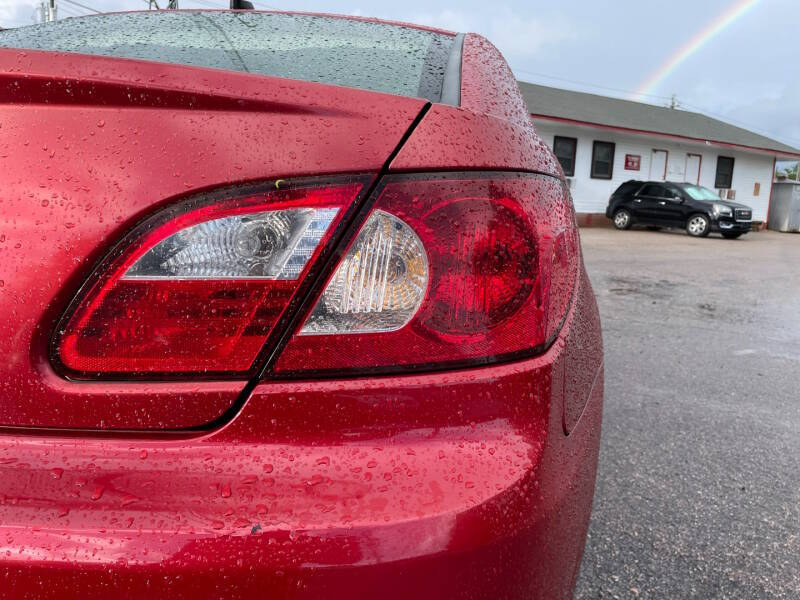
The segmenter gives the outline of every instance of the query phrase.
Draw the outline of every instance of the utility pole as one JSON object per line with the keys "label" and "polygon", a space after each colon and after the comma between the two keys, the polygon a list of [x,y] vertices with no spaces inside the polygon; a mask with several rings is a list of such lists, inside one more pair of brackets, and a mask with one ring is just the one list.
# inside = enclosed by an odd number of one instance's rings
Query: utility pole
{"label": "utility pole", "polygon": [[677,98],[676,94],[673,93],[671,97],[670,103],[669,106],[670,109],[676,109],[680,107],[680,104]]}
{"label": "utility pole", "polygon": [[53,22],[57,20],[57,7],[55,1],[57,0],[40,0],[39,6],[37,8],[37,22],[42,23],[49,22]]}

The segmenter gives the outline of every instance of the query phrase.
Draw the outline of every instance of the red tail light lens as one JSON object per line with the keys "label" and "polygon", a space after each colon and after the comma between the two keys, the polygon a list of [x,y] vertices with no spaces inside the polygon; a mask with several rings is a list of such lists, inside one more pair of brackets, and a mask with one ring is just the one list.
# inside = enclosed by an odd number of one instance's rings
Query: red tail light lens
{"label": "red tail light lens", "polygon": [[128,236],[102,265],[60,324],[54,341],[56,363],[73,375],[235,374],[248,372],[266,339],[344,213],[362,189],[363,181],[331,186],[302,186],[193,203],[169,209],[143,224]]}
{"label": "red tail light lens", "polygon": [[[403,370],[411,367],[484,363],[535,351],[544,347],[557,333],[569,307],[579,263],[578,239],[571,203],[560,181],[549,177],[523,174],[495,174],[488,176],[406,176],[391,178],[385,183],[371,215],[304,324],[285,347],[273,370],[277,375],[303,371]],[[413,313],[393,320],[394,304],[386,301],[385,289],[419,290],[420,300],[412,304]],[[385,313],[382,322],[397,322],[401,326],[390,330],[373,327],[379,313]],[[375,220],[394,218],[391,229],[376,229]],[[342,288],[361,303],[339,301]],[[394,241],[394,245],[384,242],[390,232]],[[368,249],[387,247],[394,250],[372,251]]]}

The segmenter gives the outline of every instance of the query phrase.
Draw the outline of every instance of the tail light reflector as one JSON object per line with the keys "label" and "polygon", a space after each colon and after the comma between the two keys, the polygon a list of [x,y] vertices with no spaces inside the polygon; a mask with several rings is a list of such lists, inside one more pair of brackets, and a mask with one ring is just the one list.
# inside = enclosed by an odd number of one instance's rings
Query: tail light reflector
{"label": "tail light reflector", "polygon": [[285,347],[273,369],[277,375],[299,372],[401,370],[409,368],[483,363],[539,350],[555,337],[568,309],[579,264],[578,238],[571,202],[561,182],[550,177],[523,174],[397,176],[386,180],[372,212],[302,326]]}
{"label": "tail light reflector", "polygon": [[422,302],[428,284],[428,262],[423,245],[413,230],[400,219],[379,210],[372,214],[340,264],[301,331],[301,335],[313,335],[331,333],[387,332],[402,328],[414,315]]}
{"label": "tail light reflector", "polygon": [[268,336],[341,217],[363,187],[363,182],[350,182],[342,185],[295,187],[173,208],[144,223],[121,243],[79,295],[58,328],[54,342],[56,362],[71,374],[112,375],[148,374],[247,373]]}

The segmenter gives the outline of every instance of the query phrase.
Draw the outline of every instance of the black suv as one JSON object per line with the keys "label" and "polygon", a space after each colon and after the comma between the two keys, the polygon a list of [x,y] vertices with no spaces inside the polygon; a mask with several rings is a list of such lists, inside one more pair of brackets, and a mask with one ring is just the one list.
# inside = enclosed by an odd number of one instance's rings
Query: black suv
{"label": "black suv", "polygon": [[720,199],[716,193],[704,187],[687,183],[630,180],[622,184],[611,196],[605,215],[612,220],[617,229],[628,229],[634,224],[643,224],[653,228],[668,227],[685,228],[689,236],[706,237],[712,231],[721,233],[725,238],[734,239],[751,230],[752,209],[745,205]]}

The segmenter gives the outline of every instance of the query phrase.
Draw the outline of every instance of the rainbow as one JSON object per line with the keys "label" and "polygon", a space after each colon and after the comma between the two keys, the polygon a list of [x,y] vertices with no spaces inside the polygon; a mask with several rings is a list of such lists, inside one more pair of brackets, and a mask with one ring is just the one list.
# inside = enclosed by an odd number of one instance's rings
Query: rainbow
{"label": "rainbow", "polygon": [[685,61],[729,26],[756,6],[761,0],[738,0],[725,10],[683,45],[672,55],[660,65],[658,69],[639,85],[631,98],[635,99],[649,95]]}

